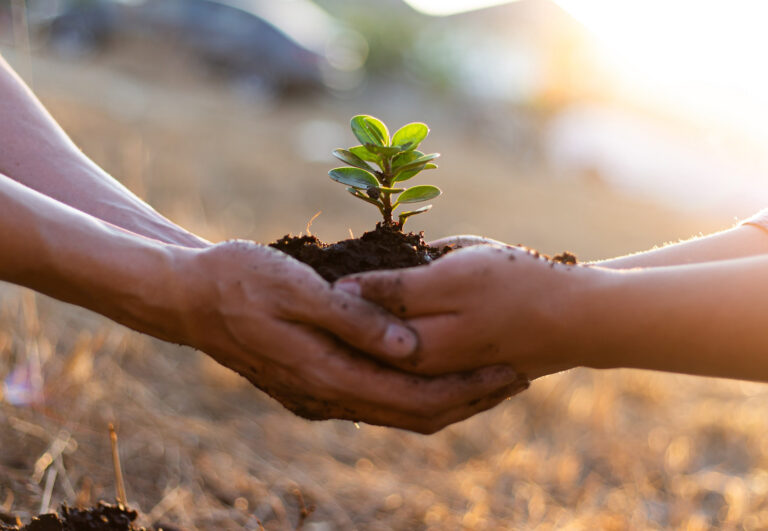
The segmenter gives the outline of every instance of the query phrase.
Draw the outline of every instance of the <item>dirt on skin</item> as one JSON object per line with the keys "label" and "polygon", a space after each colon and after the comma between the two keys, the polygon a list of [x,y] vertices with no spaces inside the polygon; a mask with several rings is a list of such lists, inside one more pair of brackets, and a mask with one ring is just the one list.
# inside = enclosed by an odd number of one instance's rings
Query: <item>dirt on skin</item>
{"label": "dirt on skin", "polygon": [[415,233],[404,233],[397,228],[379,223],[374,230],[363,234],[360,238],[344,240],[333,244],[324,243],[314,236],[294,236],[288,235],[269,245],[312,267],[327,281],[332,282],[346,275],[375,270],[404,268],[427,264],[450,251],[451,247],[445,247],[440,249],[427,245],[423,238],[423,232]]}
{"label": "dirt on skin", "polygon": [[563,251],[563,252],[555,256],[550,259],[552,262],[556,262],[561,263],[567,265],[575,265],[578,263],[577,258],[574,254],[567,251]]}
{"label": "dirt on skin", "polygon": [[[86,509],[71,508],[66,505],[62,505],[58,513],[43,514],[36,517],[27,525],[22,525],[19,519],[9,515],[0,514],[0,531],[152,531],[142,527],[137,527],[132,524],[138,516],[136,511],[127,508],[120,504],[110,504],[100,501],[96,506]],[[156,530],[163,531],[163,527]],[[171,531],[167,527],[165,531]]]}

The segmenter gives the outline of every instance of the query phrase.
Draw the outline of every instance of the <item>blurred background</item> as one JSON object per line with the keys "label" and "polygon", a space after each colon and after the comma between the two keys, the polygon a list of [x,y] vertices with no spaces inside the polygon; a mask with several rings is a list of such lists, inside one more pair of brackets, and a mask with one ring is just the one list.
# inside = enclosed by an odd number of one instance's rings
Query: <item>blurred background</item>
{"label": "blurred background", "polygon": [[[728,227],[767,205],[768,74],[763,66],[768,5],[761,1],[655,0],[316,0],[0,0],[0,51],[33,89],[84,152],[169,218],[214,241],[240,236],[267,243],[289,232],[300,233],[319,210],[311,231],[327,242],[371,229],[378,215],[328,179],[332,149],[356,144],[347,125],[352,114],[373,114],[393,127],[424,120],[432,130],[424,149],[442,153],[439,169],[425,175],[444,190],[431,213],[409,222],[429,238],[472,232],[554,253],[568,249],[585,261],[605,258]],[[572,371],[536,381],[530,390],[490,411],[429,437],[338,421],[312,423],[297,419],[235,375],[195,352],[149,339],[92,314],[8,285],[0,285],[0,511],[25,517],[60,504],[115,496],[106,423],[117,424],[130,501],[142,510],[144,525],[160,522],[181,529],[413,529],[768,529],[767,389],[764,385],[634,371]]]}

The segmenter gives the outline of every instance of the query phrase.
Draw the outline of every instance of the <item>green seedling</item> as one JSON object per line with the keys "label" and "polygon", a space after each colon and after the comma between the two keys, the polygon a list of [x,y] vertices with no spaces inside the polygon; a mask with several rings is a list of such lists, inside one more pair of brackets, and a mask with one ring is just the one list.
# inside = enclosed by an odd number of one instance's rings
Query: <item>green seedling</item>
{"label": "green seedling", "polygon": [[351,119],[351,130],[361,144],[347,149],[335,149],[333,155],[349,166],[336,168],[328,172],[332,179],[347,186],[347,191],[356,198],[376,206],[382,214],[385,225],[396,226],[401,229],[408,218],[414,215],[429,211],[433,205],[427,205],[420,208],[399,213],[397,224],[393,220],[393,211],[401,205],[427,201],[440,195],[442,190],[432,185],[419,185],[407,188],[399,184],[411,179],[423,170],[438,168],[433,162],[440,154],[424,154],[416,149],[428,134],[429,129],[424,123],[411,123],[402,127],[391,137],[385,124],[374,116],[358,115]]}

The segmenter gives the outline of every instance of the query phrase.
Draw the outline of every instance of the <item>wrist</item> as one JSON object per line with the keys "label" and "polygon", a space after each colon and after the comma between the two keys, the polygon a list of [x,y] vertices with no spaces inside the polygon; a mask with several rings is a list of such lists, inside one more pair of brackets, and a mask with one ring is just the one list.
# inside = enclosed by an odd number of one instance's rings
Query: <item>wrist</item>
{"label": "wrist", "polygon": [[599,368],[611,362],[602,354],[608,351],[600,320],[602,313],[602,293],[606,292],[613,281],[610,275],[612,271],[586,266],[556,266],[552,268],[544,265],[539,274],[528,277],[529,287],[522,293],[513,293],[511,301],[512,307],[521,304],[519,298],[530,301],[523,313],[512,311],[514,322],[508,323],[509,329],[522,328],[521,342],[508,352],[509,358],[501,361],[511,364],[532,379],[548,374],[577,367]]}
{"label": "wrist", "polygon": [[177,246],[152,243],[144,247],[133,266],[128,266],[123,273],[127,286],[117,290],[114,295],[119,301],[119,305],[124,317],[123,324],[140,331],[161,339],[178,343],[189,343],[181,339],[187,337],[187,326],[184,318],[185,312],[189,307],[188,287],[191,278],[186,274],[185,264],[188,260],[188,255],[193,254],[195,250]]}
{"label": "wrist", "polygon": [[620,314],[623,309],[620,295],[628,276],[621,273],[601,268],[588,266],[579,269],[579,274],[572,277],[562,309],[560,337],[567,340],[559,346],[564,350],[564,354],[572,365],[598,369],[624,367],[621,357],[624,352],[615,336],[619,332],[621,320]]}
{"label": "wrist", "polygon": [[66,242],[50,246],[48,263],[42,263],[47,284],[34,288],[55,297],[88,308],[133,329],[162,339],[173,340],[178,324],[178,309],[183,295],[178,275],[179,257],[186,249],[166,245],[111,229],[114,234],[98,243],[86,242],[81,246]]}

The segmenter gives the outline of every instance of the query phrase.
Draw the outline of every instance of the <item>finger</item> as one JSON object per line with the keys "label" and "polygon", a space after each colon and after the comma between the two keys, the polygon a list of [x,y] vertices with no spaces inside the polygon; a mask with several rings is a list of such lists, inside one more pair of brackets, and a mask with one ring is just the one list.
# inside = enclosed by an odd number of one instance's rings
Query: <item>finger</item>
{"label": "finger", "polygon": [[334,289],[330,287],[312,291],[305,304],[298,305],[295,311],[295,318],[300,322],[321,328],[336,336],[347,344],[371,355],[387,359],[391,358],[400,359],[413,355],[418,345],[418,336],[399,319],[372,303],[341,289]]}
{"label": "finger", "polygon": [[432,264],[404,269],[377,271],[353,275],[338,280],[333,287],[337,290],[342,290],[354,295],[358,295],[398,316],[438,313],[446,310],[446,303],[450,301],[450,296],[454,285],[435,273]]}
{"label": "finger", "polygon": [[532,380],[547,375],[573,368],[573,364],[558,361],[554,355],[552,360],[543,354],[533,355],[528,345],[522,340],[516,342],[514,348],[514,361],[509,359],[510,352],[504,352],[499,339],[480,342],[478,338],[494,338],[494,334],[481,328],[483,323],[472,325],[472,334],[455,334],[456,329],[469,327],[461,322],[461,315],[435,315],[414,318],[405,322],[420,336],[419,348],[415,354],[405,360],[393,362],[392,364],[409,372],[425,375],[437,375],[471,370],[480,367],[501,364],[509,364]]}
{"label": "finger", "polygon": [[441,430],[449,425],[462,421],[484,411],[491,409],[500,403],[526,390],[530,386],[530,382],[526,379],[521,379],[509,385],[500,388],[486,396],[476,400],[466,405],[452,408],[440,414],[427,419],[423,419],[407,429],[424,434],[431,434]]}
{"label": "finger", "polygon": [[392,408],[423,417],[430,418],[457,407],[465,407],[503,387],[514,384],[519,385],[522,380],[527,381],[524,375],[520,375],[507,366],[492,366],[469,372],[448,374],[436,377],[422,376],[414,376],[407,373],[394,372],[389,374],[388,379],[392,381],[392,388],[397,394],[384,393],[380,395],[371,383],[362,382],[359,390],[366,389],[368,399],[376,403],[389,399]]}
{"label": "finger", "polygon": [[411,318],[406,322],[419,336],[419,346],[417,351],[405,360],[392,362],[397,366],[407,371],[425,375],[438,375],[471,370],[504,362],[496,357],[500,349],[497,342],[491,341],[480,344],[478,338],[490,336],[480,330],[464,331],[464,333],[456,333],[463,328],[461,315],[456,314],[442,314]]}
{"label": "finger", "polygon": [[[285,384],[297,376],[282,369],[277,369],[285,371],[280,388],[265,386],[255,383],[293,413],[310,420],[343,419],[375,425],[395,427],[425,434],[433,433],[449,425],[460,421],[493,407],[502,401],[527,389],[531,383],[525,378],[521,377],[468,402],[448,406],[442,403],[439,410],[414,412],[410,407],[408,411],[383,406],[379,403],[372,403],[356,398],[352,400],[329,400],[306,393],[306,387],[298,386],[294,383],[291,389]],[[297,387],[303,391],[296,392]]]}
{"label": "finger", "polygon": [[497,240],[481,236],[469,235],[457,235],[428,242],[428,245],[438,248],[449,247],[457,249],[479,245],[492,245],[505,246],[506,244]]}
{"label": "finger", "polygon": [[427,416],[413,414],[379,407],[375,404],[355,402],[351,407],[317,399],[307,395],[298,395],[294,393],[265,389],[256,382],[253,382],[293,413],[308,420],[317,420],[340,419],[380,426],[394,427],[424,434],[432,434],[451,424],[461,421],[493,407],[499,403],[529,388],[529,381],[520,379],[468,404],[450,408],[438,414]]}
{"label": "finger", "polygon": [[[507,366],[493,366],[470,372],[436,377],[426,377],[405,373],[385,367],[344,348],[338,342],[311,328],[286,324],[278,331],[288,352],[303,352],[301,359],[277,358],[267,374],[255,370],[250,379],[259,381],[259,386],[291,409],[304,417],[318,419],[334,417],[402,427],[424,432],[437,429],[436,425],[471,414],[487,403],[485,399],[502,389],[519,390],[527,386],[527,377],[518,374]],[[450,413],[458,409],[466,413]]]}
{"label": "finger", "polygon": [[[386,367],[370,359],[344,349],[342,345],[327,345],[317,352],[313,360],[299,368],[314,394],[352,401],[364,401],[380,407],[423,416],[430,416],[455,406],[464,405],[484,396],[499,388],[524,378],[508,366],[494,365],[469,372],[455,373],[439,376],[421,376]],[[324,339],[316,331],[305,330],[306,338],[311,338],[318,343]],[[294,332],[292,337],[297,338],[301,335]]]}
{"label": "finger", "polygon": [[493,407],[510,397],[522,392],[529,387],[529,382],[522,379],[497,389],[469,404],[465,404],[448,408],[441,412],[427,416],[378,408],[373,405],[352,414],[342,408],[338,410],[339,416],[333,418],[343,418],[374,425],[387,426],[408,430],[423,434],[432,434],[451,424],[461,421]]}

